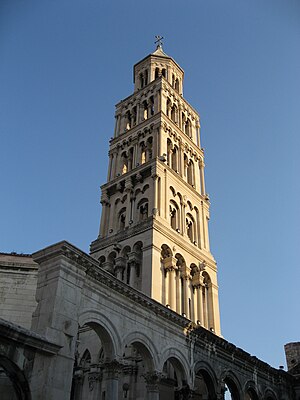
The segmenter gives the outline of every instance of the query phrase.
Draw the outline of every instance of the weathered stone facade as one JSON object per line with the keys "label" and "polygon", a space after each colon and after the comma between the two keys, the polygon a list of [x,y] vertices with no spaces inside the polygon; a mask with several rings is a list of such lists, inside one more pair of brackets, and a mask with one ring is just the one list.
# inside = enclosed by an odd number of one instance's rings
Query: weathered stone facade
{"label": "weathered stone facade", "polygon": [[91,245],[91,254],[87,255],[66,241],[55,244],[28,256],[0,254],[2,302],[1,316],[10,321],[0,320],[0,392],[3,399],[50,400],[111,400],[228,399],[299,400],[299,343],[286,345],[289,372],[275,369],[223,339],[220,330],[216,263],[210,251],[208,234],[209,200],[205,190],[204,173],[204,155],[200,145],[200,123],[198,114],[183,98],[183,69],[158,46],[156,51],[134,66],[134,94],[117,105],[115,134],[110,143],[110,159],[107,183],[102,186],[101,200],[103,207],[99,236]]}

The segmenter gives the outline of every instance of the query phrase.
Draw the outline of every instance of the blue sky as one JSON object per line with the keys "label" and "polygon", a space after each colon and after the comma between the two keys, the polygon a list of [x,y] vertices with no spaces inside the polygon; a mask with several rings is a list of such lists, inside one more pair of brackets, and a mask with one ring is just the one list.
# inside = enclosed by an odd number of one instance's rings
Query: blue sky
{"label": "blue sky", "polygon": [[225,338],[276,367],[285,363],[283,343],[299,340],[299,294],[300,190],[299,186],[300,78],[300,2],[291,0],[205,1],[201,0],[146,2],[131,1],[69,0],[0,0],[0,128],[1,146],[0,169],[1,186],[0,207],[0,251],[31,253],[64,238],[87,252],[98,232],[100,213],[100,185],[106,181],[108,141],[113,134],[115,104],[133,92],[132,68],[135,63],[154,50],[154,36],[158,34],[165,36],[164,48],[185,70],[184,97],[200,112],[202,145],[206,154],[206,186],[211,198],[210,240],[213,253],[218,263],[222,331]]}

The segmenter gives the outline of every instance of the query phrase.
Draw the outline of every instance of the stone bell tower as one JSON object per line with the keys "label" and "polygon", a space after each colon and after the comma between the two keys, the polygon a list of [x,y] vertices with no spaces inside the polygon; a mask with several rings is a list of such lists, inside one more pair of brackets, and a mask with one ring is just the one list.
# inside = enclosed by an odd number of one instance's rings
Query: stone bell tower
{"label": "stone bell tower", "polygon": [[200,124],[199,115],[183,97],[183,85],[184,71],[176,62],[163,51],[160,37],[154,52],[135,64],[133,72],[134,84],[134,92],[116,105],[114,137],[110,140],[107,182],[101,187],[102,193],[101,197],[102,211],[99,236],[91,245],[91,255],[100,261],[101,267],[118,277],[122,281],[137,289],[191,320],[220,335],[220,326],[216,261],[210,252],[208,226],[210,202],[205,190],[204,167],[204,154],[200,144]]}

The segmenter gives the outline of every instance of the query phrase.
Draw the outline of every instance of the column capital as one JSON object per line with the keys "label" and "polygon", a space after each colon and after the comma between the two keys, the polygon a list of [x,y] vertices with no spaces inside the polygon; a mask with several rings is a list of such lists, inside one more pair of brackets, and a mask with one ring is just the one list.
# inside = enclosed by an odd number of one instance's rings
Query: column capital
{"label": "column capital", "polygon": [[177,270],[178,268],[176,264],[177,264],[177,259],[171,255],[163,260],[164,268],[168,271]]}
{"label": "column capital", "polygon": [[142,375],[144,378],[146,382],[147,391],[150,392],[158,392],[159,390],[159,389],[158,385],[163,376],[163,374],[157,371],[152,371]]}
{"label": "column capital", "polygon": [[110,361],[104,362],[101,366],[101,367],[106,374],[106,376],[109,380],[110,379],[118,378],[119,374],[122,370],[122,364],[116,360],[115,359]]}
{"label": "column capital", "polygon": [[102,378],[102,372],[98,370],[94,371],[92,371],[88,373],[88,378],[89,390],[92,391],[93,391],[96,382],[101,380]]}
{"label": "column capital", "polygon": [[125,269],[126,265],[126,260],[125,258],[120,256],[115,259],[115,268],[116,270],[121,269]]}

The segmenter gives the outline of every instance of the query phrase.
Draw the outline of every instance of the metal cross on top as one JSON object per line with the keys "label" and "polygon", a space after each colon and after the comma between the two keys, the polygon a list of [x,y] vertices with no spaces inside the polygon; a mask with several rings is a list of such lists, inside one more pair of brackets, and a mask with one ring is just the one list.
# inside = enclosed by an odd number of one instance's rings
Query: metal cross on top
{"label": "metal cross on top", "polygon": [[162,47],[162,43],[163,45],[162,41],[164,38],[162,36],[158,35],[155,36],[156,39],[155,44],[157,44],[157,48],[160,47]]}

